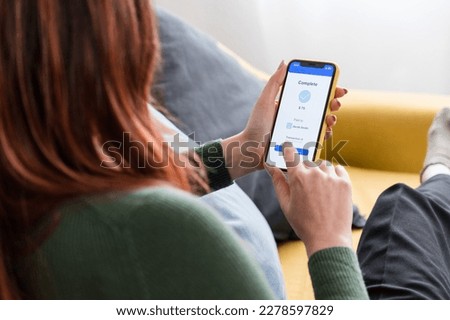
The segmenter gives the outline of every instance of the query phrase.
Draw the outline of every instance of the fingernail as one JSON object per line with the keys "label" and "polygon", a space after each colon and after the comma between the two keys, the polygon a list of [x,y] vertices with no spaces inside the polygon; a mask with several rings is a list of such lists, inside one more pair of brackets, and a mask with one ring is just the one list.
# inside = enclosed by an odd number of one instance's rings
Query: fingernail
{"label": "fingernail", "polygon": [[284,64],[284,58],[279,65],[277,69],[278,71]]}
{"label": "fingernail", "polygon": [[293,146],[292,142],[284,142],[282,145],[282,150],[284,156],[285,153],[285,148],[293,147]]}
{"label": "fingernail", "polygon": [[293,146],[292,142],[284,142],[282,145],[283,150],[285,147],[293,147]]}
{"label": "fingernail", "polygon": [[341,107],[341,103],[338,99],[337,101],[338,107]]}
{"label": "fingernail", "polygon": [[345,94],[349,93],[347,92],[349,91],[345,88],[343,89]]}
{"label": "fingernail", "polygon": [[337,116],[336,115],[332,115],[333,121],[336,122],[337,120]]}

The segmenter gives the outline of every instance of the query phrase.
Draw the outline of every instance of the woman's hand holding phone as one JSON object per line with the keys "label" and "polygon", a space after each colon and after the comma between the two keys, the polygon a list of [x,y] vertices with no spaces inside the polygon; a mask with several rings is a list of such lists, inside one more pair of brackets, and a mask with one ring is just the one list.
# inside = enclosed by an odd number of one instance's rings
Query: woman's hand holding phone
{"label": "woman's hand holding phone", "polygon": [[301,162],[298,154],[292,145],[283,144],[283,153],[287,168],[287,178],[280,168],[266,166],[267,171],[271,174],[278,199],[285,216],[298,236],[303,240],[309,257],[317,251],[332,247],[352,247],[352,235],[351,231],[352,213],[351,183],[347,171],[341,166],[334,166],[324,160],[318,165],[314,163]]}
{"label": "woman's hand holding phone", "polygon": [[[338,246],[351,247],[352,243],[351,231],[352,211],[351,188],[350,180],[345,169],[340,166],[335,167],[323,161],[320,166],[309,166],[300,162],[300,158],[294,147],[287,147],[282,150],[286,162],[288,179],[279,168],[266,166],[267,171],[271,174],[277,195],[283,210],[288,220],[297,234],[304,242],[309,256],[321,249]],[[237,135],[222,141],[226,163],[229,168],[230,175],[234,179],[264,167],[265,143],[268,143],[278,105],[276,100],[287,71],[287,66],[283,61],[277,70],[271,77],[265,87],[252,112],[245,129]],[[347,93],[346,89],[337,87],[330,106],[331,112],[338,111],[341,105],[338,99],[342,97]],[[335,115],[331,114],[326,118],[327,132],[325,138],[330,136],[337,119]]]}
{"label": "woman's hand holding phone", "polygon": [[[227,167],[232,178],[236,179],[247,174],[264,168],[264,161],[265,145],[269,140],[274,118],[277,110],[278,104],[276,100],[287,71],[287,66],[283,61],[267,83],[253,109],[245,129],[240,133],[232,137],[222,140],[222,146],[224,151],[224,155]],[[338,111],[341,105],[338,99],[344,96],[348,90],[337,87],[335,93],[335,95],[330,107],[331,112]],[[337,119],[335,115],[331,114],[326,118],[327,130],[326,138],[332,135],[332,128],[336,123]]]}

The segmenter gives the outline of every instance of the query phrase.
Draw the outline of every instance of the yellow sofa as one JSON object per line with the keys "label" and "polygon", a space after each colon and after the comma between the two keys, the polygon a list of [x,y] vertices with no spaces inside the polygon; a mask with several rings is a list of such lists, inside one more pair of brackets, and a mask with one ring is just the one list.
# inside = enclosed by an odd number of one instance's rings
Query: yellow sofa
{"label": "yellow sofa", "polygon": [[[341,100],[343,106],[338,113],[338,122],[334,129],[333,139],[327,143],[325,151],[321,156],[332,156],[331,147],[342,140],[349,141],[340,151],[340,155],[347,164],[353,187],[353,200],[359,207],[364,215],[368,216],[379,194],[388,187],[399,182],[415,187],[419,185],[419,175],[426,150],[426,138],[428,129],[436,112],[444,106],[450,106],[450,96],[406,93],[394,93],[370,91],[350,90],[348,95]],[[306,251],[301,241],[291,241],[278,245],[279,253],[287,288],[288,299],[315,299],[308,273]],[[353,244],[356,249],[362,230],[354,230],[353,235]]]}

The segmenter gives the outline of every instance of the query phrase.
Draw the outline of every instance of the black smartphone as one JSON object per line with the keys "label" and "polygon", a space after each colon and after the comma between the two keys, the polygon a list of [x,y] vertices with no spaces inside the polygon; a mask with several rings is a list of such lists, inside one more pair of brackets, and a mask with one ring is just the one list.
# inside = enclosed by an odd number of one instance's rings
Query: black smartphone
{"label": "black smartphone", "polygon": [[336,64],[329,62],[302,60],[294,60],[289,62],[287,70],[279,100],[279,106],[272,129],[270,142],[266,149],[265,162],[270,166],[274,166],[286,171],[286,166],[282,152],[282,145],[286,142],[291,142],[303,161],[307,160],[314,161],[320,156],[320,147],[326,133],[326,117],[330,110],[330,105],[333,100],[340,68]]}

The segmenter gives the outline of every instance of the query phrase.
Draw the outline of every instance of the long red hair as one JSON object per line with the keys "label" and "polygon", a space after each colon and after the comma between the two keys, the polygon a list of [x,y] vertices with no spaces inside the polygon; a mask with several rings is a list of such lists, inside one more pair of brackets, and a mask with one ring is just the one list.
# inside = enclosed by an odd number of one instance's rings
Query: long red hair
{"label": "long red hair", "polygon": [[[149,0],[0,0],[0,241],[0,298],[7,299],[24,297],[13,271],[15,259],[38,243],[25,240],[41,221],[66,200],[83,195],[121,189],[128,189],[165,182],[185,190],[190,190],[188,171],[175,165],[173,152],[166,146],[151,119],[147,107],[153,72],[159,60],[159,47],[154,14]],[[120,159],[106,147],[108,141],[122,141]],[[140,143],[124,142],[124,133],[129,135],[129,141]],[[109,161],[109,166],[100,165],[105,159]],[[160,166],[165,158],[166,166]]]}

